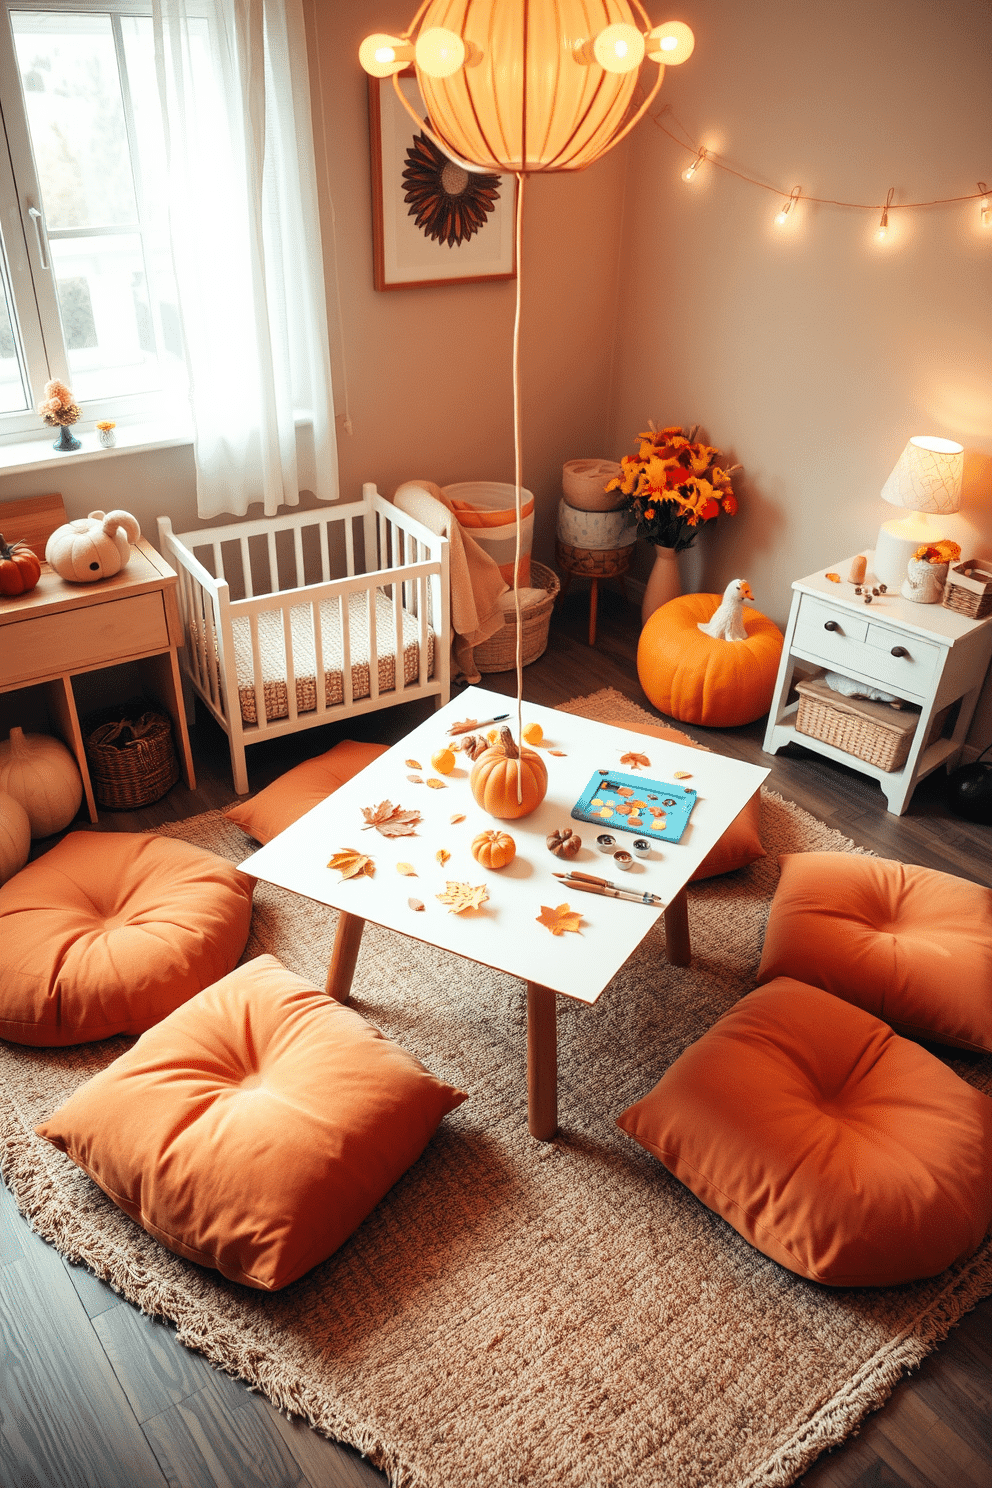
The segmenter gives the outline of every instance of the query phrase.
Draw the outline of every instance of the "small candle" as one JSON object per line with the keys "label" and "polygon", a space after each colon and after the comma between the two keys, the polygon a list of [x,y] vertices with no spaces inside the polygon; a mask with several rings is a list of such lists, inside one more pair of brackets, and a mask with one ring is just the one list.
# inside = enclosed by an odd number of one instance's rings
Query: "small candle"
{"label": "small candle", "polygon": [[597,846],[600,852],[605,853],[612,852],[616,845],[616,840],[611,834],[601,834],[596,838]]}
{"label": "small candle", "polygon": [[617,867],[625,871],[630,869],[633,865],[634,860],[631,854],[622,849],[613,854],[613,860]]}
{"label": "small candle", "polygon": [[651,850],[651,844],[647,839],[641,838],[635,838],[632,844],[633,852],[640,857],[647,857]]}

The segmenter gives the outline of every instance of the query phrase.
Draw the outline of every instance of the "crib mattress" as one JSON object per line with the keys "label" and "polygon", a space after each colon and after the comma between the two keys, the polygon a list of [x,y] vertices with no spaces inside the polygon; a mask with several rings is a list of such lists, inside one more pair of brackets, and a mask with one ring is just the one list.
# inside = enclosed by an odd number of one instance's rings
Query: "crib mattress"
{"label": "crib mattress", "polygon": [[[284,627],[281,611],[265,611],[257,617],[265,713],[269,722],[289,717]],[[312,604],[295,605],[290,612],[297,712],[313,712],[317,706],[317,676]],[[328,707],[344,703],[344,662],[339,601],[329,599],[320,605],[324,695]],[[371,696],[371,646],[367,592],[359,592],[348,595],[352,691],[355,701]],[[258,722],[250,625],[247,617],[233,618],[235,658],[241,715],[246,724]],[[392,601],[380,590],[376,590],[376,641],[378,653],[378,684],[380,693],[394,691],[396,684],[396,635]],[[403,610],[403,686],[417,680],[420,666],[420,619]],[[427,675],[433,675],[435,633],[428,627]]]}

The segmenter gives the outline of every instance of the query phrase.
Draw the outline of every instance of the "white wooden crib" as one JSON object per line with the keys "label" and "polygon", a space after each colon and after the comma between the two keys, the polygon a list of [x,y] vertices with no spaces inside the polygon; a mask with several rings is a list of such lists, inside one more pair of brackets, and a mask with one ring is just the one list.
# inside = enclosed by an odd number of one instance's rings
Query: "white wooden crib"
{"label": "white wooden crib", "polygon": [[178,592],[185,633],[183,670],[204,704],[228,735],[235,791],[248,793],[246,745],[428,696],[443,706],[450,695],[449,544],[382,498],[373,484],[364,484],[361,502],[175,535],[168,517],[158,518],[159,548],[178,573]]}

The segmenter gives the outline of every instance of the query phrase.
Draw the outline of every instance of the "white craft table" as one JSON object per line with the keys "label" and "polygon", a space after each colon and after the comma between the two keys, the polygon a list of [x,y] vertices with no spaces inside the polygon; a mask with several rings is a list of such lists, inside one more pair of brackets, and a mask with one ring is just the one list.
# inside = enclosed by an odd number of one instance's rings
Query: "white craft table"
{"label": "white craft table", "polygon": [[[530,1132],[550,1140],[557,1126],[556,994],[592,1005],[664,911],[669,961],[688,966],[690,954],[685,888],[688,879],[766,777],[769,770],[527,703],[523,723],[539,722],[545,732],[540,751],[548,769],[549,788],[542,806],[519,821],[497,822],[474,803],[469,784],[470,762],[459,753],[454,773],[440,778],[430,765],[431,756],[447,739],[449,725],[467,718],[486,719],[516,707],[512,698],[470,687],[341,788],[240,865],[242,871],[341,911],[326,989],[339,1000],[347,1001],[365,919],[522,979],[528,992],[528,1104]],[[622,845],[636,834],[571,820],[571,809],[596,768],[622,769],[620,756],[631,749],[651,759],[644,776],[665,782],[678,770],[690,771],[698,799],[681,842],[653,844],[651,855],[625,874],[594,847],[599,830],[610,830]],[[552,876],[571,866],[662,897],[665,910],[571,890]],[[387,800],[423,814],[415,836],[391,838],[363,828],[361,809]],[[480,830],[504,828],[516,839],[517,855],[507,868],[491,872],[474,861],[469,846]],[[435,897],[450,879],[488,887],[490,897],[481,910],[454,915]],[[342,848],[357,848],[375,859],[375,876],[343,880],[325,865]],[[537,919],[542,907],[565,903],[582,913],[581,932],[553,936]],[[584,846],[569,865],[548,852],[546,834],[565,825],[580,833]],[[444,790],[409,782],[411,773],[445,779]],[[416,879],[396,872],[399,861],[414,865]],[[442,868],[434,856],[442,847],[452,855]],[[426,904],[422,913],[408,907],[411,895]],[[406,762],[413,759],[425,768],[415,772]]]}

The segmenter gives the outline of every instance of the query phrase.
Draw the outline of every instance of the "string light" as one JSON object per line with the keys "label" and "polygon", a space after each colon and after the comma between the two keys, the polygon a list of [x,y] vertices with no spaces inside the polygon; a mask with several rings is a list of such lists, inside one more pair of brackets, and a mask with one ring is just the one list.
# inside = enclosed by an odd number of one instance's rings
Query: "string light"
{"label": "string light", "polygon": [[705,148],[700,148],[694,159],[682,173],[682,179],[687,183],[691,181],[695,175],[700,165],[706,157],[707,152]]}
{"label": "string light", "polygon": [[883,207],[879,226],[875,233],[876,241],[880,242],[884,242],[887,236],[888,230],[888,213],[894,193],[895,188],[893,187],[888,190],[885,206]]}
{"label": "string light", "polygon": [[979,207],[981,227],[986,228],[992,227],[992,207],[990,207],[989,194],[989,189],[984,182],[980,181],[977,183],[982,195]]}
{"label": "string light", "polygon": [[799,197],[801,192],[801,187],[797,186],[792,189],[789,197],[783,204],[776,216],[774,220],[776,225],[781,226],[786,223],[788,216]]}

